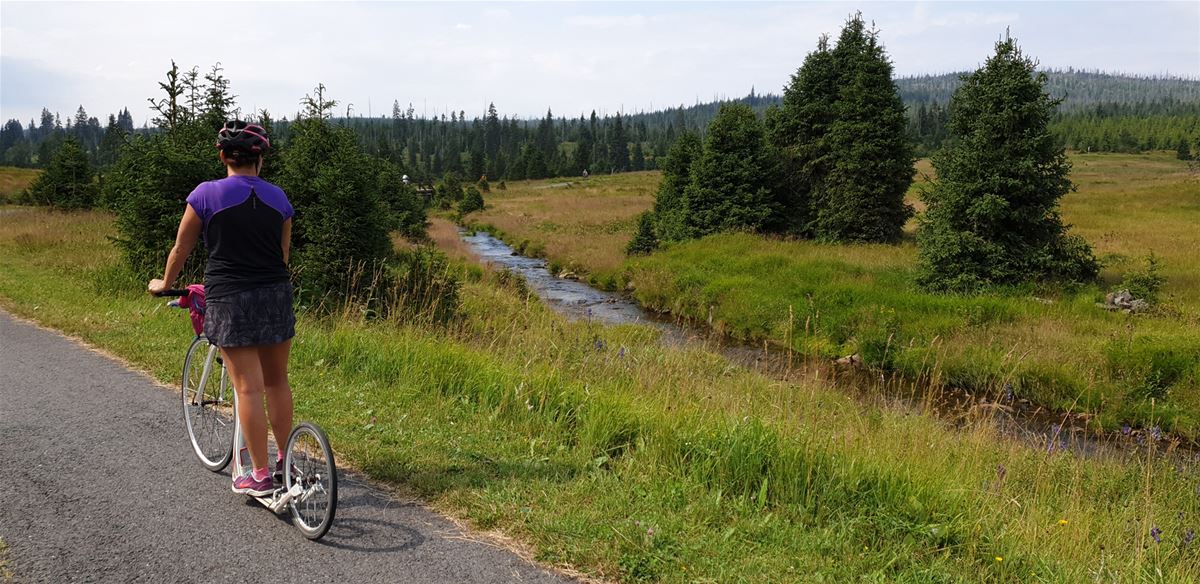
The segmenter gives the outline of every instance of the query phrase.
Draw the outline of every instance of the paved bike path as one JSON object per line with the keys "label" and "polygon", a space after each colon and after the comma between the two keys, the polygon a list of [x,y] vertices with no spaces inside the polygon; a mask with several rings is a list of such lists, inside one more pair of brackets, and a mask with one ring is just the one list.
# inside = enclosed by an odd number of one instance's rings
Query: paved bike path
{"label": "paved bike path", "polygon": [[0,309],[0,537],[9,547],[7,560],[17,582],[397,582],[412,583],[569,582],[568,578],[549,572],[495,545],[473,540],[445,518],[417,504],[394,501],[349,472],[340,474],[337,518],[328,535],[318,544],[304,539],[296,529],[261,506],[231,492],[229,473],[214,474],[199,466],[186,440],[177,396],[142,376],[61,336],[16,320]]}

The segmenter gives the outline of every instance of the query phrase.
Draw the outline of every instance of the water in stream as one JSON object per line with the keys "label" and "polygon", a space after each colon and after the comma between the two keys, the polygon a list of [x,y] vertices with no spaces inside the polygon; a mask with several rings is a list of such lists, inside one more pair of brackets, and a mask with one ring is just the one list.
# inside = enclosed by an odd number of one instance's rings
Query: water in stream
{"label": "water in stream", "polygon": [[1001,433],[1048,452],[1067,451],[1086,456],[1123,454],[1153,446],[1156,450],[1171,452],[1180,447],[1189,457],[1197,455],[1192,447],[1172,440],[1153,429],[1145,431],[1133,430],[1117,435],[1104,434],[1089,427],[1087,417],[1049,411],[1026,402],[1000,396],[996,399],[960,390],[938,390],[936,395],[920,388],[918,383],[886,378],[865,370],[846,370],[805,361],[788,350],[765,344],[760,346],[725,338],[669,321],[645,310],[633,300],[618,294],[602,291],[575,280],[556,277],[548,270],[546,261],[519,255],[507,244],[485,232],[463,232],[461,236],[483,263],[509,270],[523,277],[530,288],[552,309],[573,320],[590,320],[608,324],[642,324],[661,329],[664,343],[679,346],[699,346],[719,352],[732,361],[759,371],[774,378],[787,380],[816,374],[835,385],[864,399],[910,410],[932,411],[956,426],[966,426],[982,419],[992,420]]}

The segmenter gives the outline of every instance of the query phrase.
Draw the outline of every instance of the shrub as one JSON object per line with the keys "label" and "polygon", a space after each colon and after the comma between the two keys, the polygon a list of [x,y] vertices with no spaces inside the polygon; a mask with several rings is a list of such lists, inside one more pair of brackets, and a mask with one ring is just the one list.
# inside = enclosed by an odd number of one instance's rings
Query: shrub
{"label": "shrub", "polygon": [[646,255],[653,252],[658,246],[658,240],[655,234],[654,221],[654,214],[651,212],[644,212],[639,216],[637,229],[632,239],[630,240],[625,249],[626,255]]}
{"label": "shrub", "polygon": [[458,205],[458,211],[460,215],[465,215],[472,212],[484,209],[484,200],[479,190],[474,185],[470,185],[466,189]]}
{"label": "shrub", "polygon": [[44,172],[39,175],[29,187],[27,197],[33,204],[44,205],[64,210],[92,208],[95,203],[97,191],[93,178],[93,170],[88,160],[87,155],[73,138],[67,137],[54,153]]}
{"label": "shrub", "polygon": [[1129,291],[1134,298],[1143,299],[1152,304],[1157,303],[1162,286],[1166,283],[1166,278],[1160,273],[1161,261],[1151,252],[1145,258],[1146,268],[1131,271],[1124,276],[1120,287]]}
{"label": "shrub", "polygon": [[[118,235],[114,240],[126,265],[139,275],[146,277],[159,276],[166,258],[175,240],[180,220],[186,206],[186,198],[199,183],[222,177],[222,166],[214,149],[207,128],[200,126],[178,127],[174,132],[132,138],[105,177],[102,199],[103,205],[116,211],[116,224]],[[203,275],[204,257],[202,246],[197,245],[181,276],[185,281],[198,279]]]}
{"label": "shrub", "polygon": [[505,181],[501,180],[498,186],[498,190],[505,190],[507,189]]}
{"label": "shrub", "polygon": [[424,202],[417,192],[414,186],[403,181],[403,173],[397,165],[381,159],[374,159],[378,174],[380,194],[384,206],[388,209],[390,217],[390,227],[406,237],[413,239],[423,239],[426,235],[426,225],[427,217]]}
{"label": "shrub", "polygon": [[333,126],[322,117],[310,117],[292,124],[292,136],[282,154],[276,181],[287,193],[295,209],[293,232],[293,269],[298,279],[300,296],[310,302],[325,300],[351,300],[357,295],[388,288],[386,264],[393,256],[389,232],[394,223],[382,198],[378,177],[373,174],[376,165],[361,151],[355,136],[348,128]]}

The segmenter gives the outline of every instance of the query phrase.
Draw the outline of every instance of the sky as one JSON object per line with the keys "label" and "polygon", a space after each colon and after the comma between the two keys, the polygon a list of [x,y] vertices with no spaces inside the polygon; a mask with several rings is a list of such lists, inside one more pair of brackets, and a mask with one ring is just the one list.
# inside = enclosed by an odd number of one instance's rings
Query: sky
{"label": "sky", "polygon": [[81,104],[103,124],[108,114],[128,106],[138,126],[151,117],[146,98],[160,96],[157,85],[174,60],[184,69],[221,64],[243,111],[268,109],[275,118],[294,116],[301,98],[322,82],[342,113],[390,115],[394,99],[426,116],[461,110],[478,117],[492,101],[503,116],[540,117],[550,108],[556,116],[639,111],[745,95],[751,90],[779,93],[823,33],[835,38],[847,16],[857,10],[876,25],[898,76],[968,70],[982,64],[1006,29],[1041,66],[1200,78],[1200,2],[799,2],[421,3],[375,2],[36,3],[5,0],[0,3],[0,118],[28,121],[46,107],[70,118]]}

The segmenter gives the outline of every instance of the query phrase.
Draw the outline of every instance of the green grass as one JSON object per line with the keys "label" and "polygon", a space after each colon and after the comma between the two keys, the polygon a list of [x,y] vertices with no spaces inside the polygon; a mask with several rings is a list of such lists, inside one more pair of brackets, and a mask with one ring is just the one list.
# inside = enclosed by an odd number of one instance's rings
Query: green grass
{"label": "green grass", "polygon": [[0,582],[9,583],[13,581],[13,575],[9,567],[8,554],[8,546],[1,537],[0,540]]}
{"label": "green grass", "polygon": [[[1200,527],[1194,466],[1122,455],[1098,461],[1044,453],[1001,440],[985,423],[951,431],[934,417],[863,405],[814,381],[774,382],[702,350],[665,348],[651,328],[568,323],[494,276],[471,270],[478,277],[464,285],[462,317],[450,327],[300,316],[292,370],[298,418],[316,420],[327,429],[342,461],[410,491],[481,529],[498,529],[529,544],[544,563],[573,565],[590,574],[630,582],[939,582],[1194,581],[1200,577],[1200,555],[1181,541],[1187,528]],[[21,210],[21,221],[0,221],[0,302],[6,309],[85,339],[172,383],[191,335],[185,315],[139,293],[144,284],[123,273],[104,237],[112,233],[110,216]],[[1163,530],[1162,544],[1149,540],[1154,525]]]}
{"label": "green grass", "polygon": [[[1027,290],[967,297],[923,294],[912,283],[917,250],[911,241],[897,246],[843,246],[775,240],[744,234],[724,234],[676,245],[652,256],[629,261],[627,277],[637,299],[646,306],[695,320],[710,321],[720,330],[747,339],[770,339],[807,354],[829,359],[858,353],[870,364],[902,373],[909,379],[926,379],[1000,396],[1008,383],[1018,396],[1059,410],[1085,411],[1110,430],[1125,422],[1145,426],[1160,425],[1191,439],[1200,436],[1200,285],[1200,260],[1192,251],[1200,242],[1200,181],[1184,173],[1184,164],[1162,156],[1081,155],[1074,157],[1079,193],[1068,197],[1063,212],[1108,262],[1103,283],[1072,290]],[[1152,251],[1164,260],[1166,304],[1153,314],[1132,316],[1098,310],[1095,305],[1137,262],[1136,258]]]}
{"label": "green grass", "polygon": [[18,196],[26,189],[41,172],[41,170],[12,167],[8,167],[0,166],[0,204],[15,201]]}
{"label": "green grass", "polygon": [[[909,381],[944,383],[999,397],[1008,383],[1019,397],[1056,409],[1082,412],[1104,428],[1159,425],[1190,439],[1200,438],[1200,257],[1194,251],[1200,244],[1200,179],[1170,152],[1145,155],[1072,154],[1077,192],[1063,198],[1063,214],[1076,232],[1089,240],[1106,265],[1100,283],[1074,290],[1030,289],[966,298],[922,294],[912,285],[917,250],[911,238],[897,246],[841,246],[728,234],[676,245],[646,258],[625,260],[623,252],[637,214],[649,207],[660,175],[646,172],[598,178],[586,189],[545,189],[545,180],[514,183],[507,193],[492,197],[488,211],[467,217],[493,230],[508,243],[547,257],[553,267],[585,274],[591,284],[608,289],[628,289],[645,306],[704,323],[739,338],[772,341],[824,360],[859,353],[872,365],[896,372]],[[1167,282],[1158,312],[1134,317],[1102,312],[1094,306],[1152,251],[1162,262]],[[916,195],[932,167],[923,159],[909,198],[920,208]]]}

